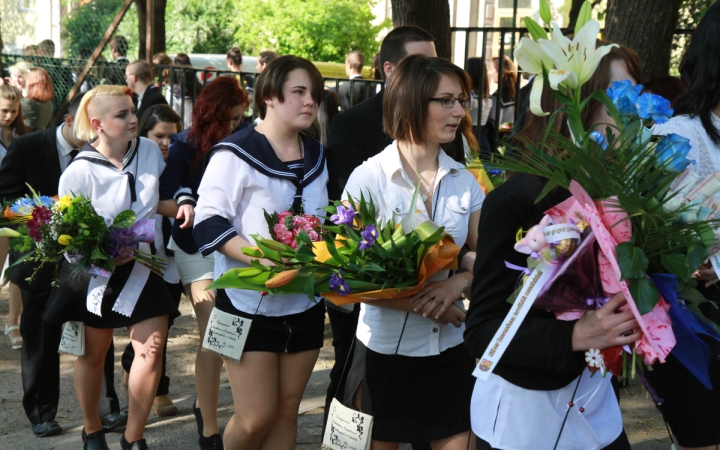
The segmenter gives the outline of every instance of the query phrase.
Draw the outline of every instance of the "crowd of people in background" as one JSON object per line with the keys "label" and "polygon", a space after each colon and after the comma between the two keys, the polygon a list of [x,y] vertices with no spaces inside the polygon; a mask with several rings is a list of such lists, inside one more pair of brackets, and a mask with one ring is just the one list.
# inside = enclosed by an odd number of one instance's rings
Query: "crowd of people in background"
{"label": "crowd of people in background", "polygon": [[[59,121],[53,122],[55,94],[53,77],[40,65],[21,60],[8,68],[0,88],[0,197],[6,201],[28,194],[27,184],[45,195],[85,194],[111,215],[131,206],[139,218],[156,219],[156,253],[169,259],[168,271],[139,279],[130,248],[114,259],[117,267],[102,303],[102,317],[87,313],[82,282],[69,278],[69,264],[60,266],[58,286],[53,287],[54,268],[45,267],[31,283],[26,278],[33,265],[22,263],[7,272],[10,306],[4,331],[13,349],[22,351],[23,407],[37,437],[58,435],[59,367],[58,347],[62,323],[76,319],[86,324],[85,355],[75,362],[75,388],[83,415],[82,446],[90,450],[107,450],[106,433],[125,426],[120,439],[122,449],[145,450],[144,428],[149,415],[177,415],[170,387],[173,374],[166,370],[167,337],[183,293],[193,305],[200,338],[204,335],[213,308],[253,320],[240,365],[198,348],[195,357],[196,400],[193,404],[200,449],[294,449],[299,404],[322,345],[326,313],[332,329],[335,364],[330,373],[325,412],[335,397],[347,406],[374,416],[373,450],[397,449],[400,442],[411,442],[414,450],[520,448],[552,448],[551,435],[542,432],[546,418],[558,412],[560,395],[582,371],[577,352],[633,342],[639,335],[619,337],[599,325],[597,316],[620,307],[622,298],[568,326],[545,311],[533,310],[491,381],[476,384],[472,371],[505,314],[518,275],[501,264],[518,258],[511,251],[517,229],[534,225],[542,211],[567,197],[565,190],[554,190],[542,204],[532,203],[544,184],[532,176],[515,175],[488,198],[464,165],[476,155],[489,160],[502,143],[494,138],[499,131],[536,141],[549,120],[526,111],[528,94],[510,57],[469,58],[466,71],[437,55],[432,34],[408,25],[391,30],[372,59],[369,79],[364,78],[366,59],[362,51],[350,51],[344,61],[346,79],[327,84],[314,64],[303,58],[266,51],[257,56],[256,75],[247,76],[240,48],[229,48],[226,57],[228,71],[206,83],[197,73],[188,54],[155,53],[151,62],[127,59],[128,41],[120,35],[111,39],[112,68],[90,74]],[[233,267],[247,267],[253,259],[241,250],[252,245],[251,234],[268,234],[262,210],[283,211],[303,205],[308,213],[331,202],[370,194],[382,221],[404,215],[417,184],[422,197],[417,210],[449,231],[461,250],[457,272],[443,272],[415,297],[337,307],[329,302],[312,303],[305,295],[264,295],[240,289],[205,290],[212,280]],[[672,100],[681,116],[665,125],[677,134],[688,133],[710,164],[697,171],[720,171],[720,92],[717,82],[720,54],[706,54],[717,49],[720,4],[714,4],[701,23],[681,66],[682,80],[664,75],[650,78],[644,88]],[[681,366],[668,364],[653,375],[668,401],[661,411],[684,448],[718,444],[719,394],[688,382],[677,396],[668,377],[688,379]],[[568,425],[579,448],[592,439],[594,448],[629,449],[611,379],[595,381],[602,398],[586,423]],[[601,62],[586,89],[606,89],[612,80],[642,81],[639,58],[633,50],[619,45]],[[114,391],[112,331],[126,326],[131,338],[121,360],[130,402],[124,412]],[[226,425],[218,422],[219,380],[224,362],[233,394],[234,414]],[[126,284],[141,285],[133,315],[126,317],[110,309]],[[55,45],[49,40],[25,48],[25,55],[54,57]],[[599,102],[591,102],[586,126],[607,119]],[[0,239],[0,258],[11,264],[21,256]],[[469,312],[451,306],[463,297],[471,300]],[[617,311],[614,318],[632,321],[630,313]],[[547,90],[542,101],[549,105],[554,100]],[[507,404],[524,406],[515,415]],[[547,337],[555,339],[556,349],[547,346]]]}

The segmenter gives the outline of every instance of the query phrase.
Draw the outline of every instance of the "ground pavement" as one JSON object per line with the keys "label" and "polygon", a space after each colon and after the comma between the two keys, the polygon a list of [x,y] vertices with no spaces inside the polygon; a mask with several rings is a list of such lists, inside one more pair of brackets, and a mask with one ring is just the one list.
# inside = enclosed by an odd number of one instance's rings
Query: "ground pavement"
{"label": "ground pavement", "polygon": [[[57,419],[64,430],[61,435],[42,439],[34,437],[21,407],[20,353],[11,349],[6,339],[0,343],[0,449],[29,450],[75,450],[81,448],[80,435],[82,424],[80,409],[74,393],[72,374],[74,358],[63,354],[61,364],[61,399]],[[181,411],[176,416],[160,418],[152,414],[149,419],[146,436],[150,449],[197,450],[197,431],[191,405],[195,399],[193,370],[194,352],[198,341],[195,321],[192,317],[190,304],[184,297],[180,309],[182,313],[171,330],[168,351],[168,373],[171,378],[170,394]],[[667,450],[670,444],[662,419],[638,381],[634,380],[621,392],[621,405],[626,428],[634,450]],[[314,450],[320,448],[324,399],[333,358],[329,326],[326,322],[325,343],[301,403],[296,450]],[[232,414],[232,398],[227,378],[223,372],[220,390],[219,415],[222,427]],[[128,341],[126,330],[117,330],[115,334],[116,358],[118,362],[123,348]],[[0,323],[4,323],[7,312],[7,290],[0,291]],[[127,397],[120,384],[122,369],[116,364],[116,385],[124,408],[127,404]],[[108,433],[107,438],[111,450],[119,449],[120,433]]]}

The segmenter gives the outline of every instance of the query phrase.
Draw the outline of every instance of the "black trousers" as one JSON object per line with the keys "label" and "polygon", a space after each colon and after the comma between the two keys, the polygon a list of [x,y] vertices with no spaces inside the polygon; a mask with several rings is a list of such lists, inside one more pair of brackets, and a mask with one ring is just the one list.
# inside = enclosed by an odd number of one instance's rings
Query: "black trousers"
{"label": "black trousers", "polygon": [[51,290],[34,290],[21,288],[23,307],[20,332],[23,338],[23,345],[21,353],[21,365],[23,388],[23,395],[22,404],[29,421],[33,424],[38,424],[53,420],[57,412],[60,392],[60,357],[58,351],[62,329],[61,325],[50,324],[43,320],[42,315],[50,296]]}
{"label": "black trousers", "polygon": [[[170,378],[166,375],[167,347],[167,342],[169,333],[167,333],[163,349],[162,364],[162,369],[161,376],[157,391],[156,396],[160,396],[169,394]],[[182,283],[173,284],[165,282],[172,300],[176,307],[178,307],[184,290]],[[123,353],[121,360],[122,366],[125,371],[129,374],[135,354],[131,343],[128,343]],[[168,330],[172,326],[174,318],[170,318],[168,324]]]}

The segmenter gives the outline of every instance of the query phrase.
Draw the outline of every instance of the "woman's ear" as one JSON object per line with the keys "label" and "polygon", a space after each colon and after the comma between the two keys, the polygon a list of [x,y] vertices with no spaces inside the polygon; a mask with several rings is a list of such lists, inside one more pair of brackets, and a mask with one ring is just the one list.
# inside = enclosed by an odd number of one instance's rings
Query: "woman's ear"
{"label": "woman's ear", "polygon": [[94,117],[90,119],[90,124],[93,129],[99,134],[102,133],[102,125],[101,120],[95,117]]}

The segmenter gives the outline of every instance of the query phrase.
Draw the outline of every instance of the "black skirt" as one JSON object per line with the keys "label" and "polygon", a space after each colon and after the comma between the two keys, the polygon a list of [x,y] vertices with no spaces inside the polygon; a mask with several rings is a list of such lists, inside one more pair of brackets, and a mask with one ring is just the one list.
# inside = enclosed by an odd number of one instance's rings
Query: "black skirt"
{"label": "black skirt", "polygon": [[468,432],[470,428],[470,403],[475,380],[472,375],[476,360],[466,352],[463,344],[448,349],[438,355],[425,357],[414,357],[380,354],[369,349],[356,338],[353,361],[346,382],[345,405],[351,408],[355,392],[362,385],[362,412],[372,415],[374,419],[372,439],[391,442],[429,442]]}
{"label": "black skirt", "polygon": [[74,265],[64,261],[61,267],[58,278],[58,285],[52,292],[43,316],[44,320],[50,323],[61,324],[68,321],[80,321],[93,328],[118,328],[133,325],[150,318],[167,315],[171,318],[179,316],[179,311],[173,302],[163,279],[158,275],[151,272],[146,282],[130,317],[112,311],[113,306],[129,277],[136,261],[131,262],[115,268],[104,294],[101,306],[102,317],[87,311],[86,300],[90,276],[85,272],[71,278],[70,274]]}
{"label": "black skirt", "polygon": [[243,351],[244,352],[296,353],[323,347],[325,308],[324,302],[319,300],[318,304],[303,312],[284,316],[268,316],[248,314],[235,308],[225,290],[219,289],[216,296],[216,307],[224,312],[253,320]]}

